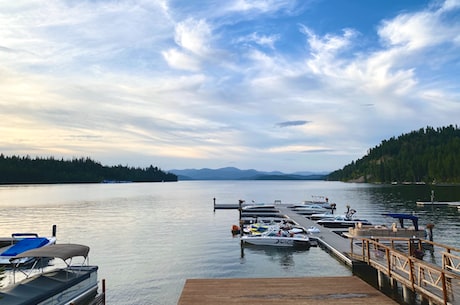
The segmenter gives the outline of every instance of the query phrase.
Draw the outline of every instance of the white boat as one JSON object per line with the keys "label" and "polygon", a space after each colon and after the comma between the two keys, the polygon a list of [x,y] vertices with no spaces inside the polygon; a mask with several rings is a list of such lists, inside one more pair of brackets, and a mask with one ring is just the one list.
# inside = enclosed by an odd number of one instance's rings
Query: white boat
{"label": "white boat", "polygon": [[267,232],[279,232],[280,230],[289,232],[290,234],[295,233],[305,233],[304,229],[285,221],[278,223],[268,223],[262,222],[250,224],[243,226],[243,233],[247,234],[258,235],[263,234]]}
{"label": "white boat", "polygon": [[312,220],[330,219],[332,219],[336,217],[337,215],[329,211],[327,211],[323,213],[319,213],[311,214],[310,216],[306,216]]}
{"label": "white boat", "polygon": [[276,208],[274,204],[256,203],[252,203],[250,204],[246,204],[242,205],[242,209],[244,210],[248,210],[269,209],[274,209]]}
{"label": "white boat", "polygon": [[[56,240],[56,236],[48,237],[40,237],[35,233],[13,233],[11,240],[11,245],[0,249],[0,265],[11,265],[10,259],[26,251],[43,247],[46,247],[55,244]],[[33,257],[22,257],[21,259],[16,261],[16,264],[28,264],[32,263],[36,259]]]}
{"label": "white boat", "polygon": [[313,204],[309,205],[301,206],[293,208],[294,211],[299,214],[304,215],[308,215],[320,213],[325,213],[329,210],[320,205],[316,204]]}
{"label": "white boat", "polygon": [[313,199],[311,200],[306,200],[301,203],[302,204],[292,206],[293,208],[305,206],[315,204],[315,205],[319,205],[324,208],[329,209],[335,209],[336,205],[337,204],[329,202],[328,197],[322,196],[312,196]]}
{"label": "white boat", "polygon": [[355,218],[351,217],[347,217],[346,215],[339,215],[331,219],[325,219],[319,220],[318,219],[317,224],[328,228],[348,228],[358,226],[369,225],[373,225],[368,220]]}
{"label": "white boat", "polygon": [[[16,262],[26,257],[37,257],[38,259],[33,265],[37,264],[43,259],[60,259],[65,263],[65,267],[59,268],[52,268],[46,272],[44,267],[40,269],[32,268],[28,269],[14,268],[13,271],[14,283],[0,290],[1,305],[47,304],[60,305],[76,304],[86,304],[96,296],[98,287],[97,273],[98,267],[88,265],[88,259],[89,247],[83,245],[73,244],[55,244],[49,246],[31,250],[22,253],[11,259],[12,263]],[[74,259],[78,261],[78,257],[83,258],[81,264],[71,264]],[[21,276],[26,277],[16,283],[16,278]]]}
{"label": "white boat", "polygon": [[261,234],[257,234],[243,235],[241,238],[242,243],[245,243],[253,245],[266,246],[285,247],[308,248],[311,246],[309,238],[307,234],[299,233],[290,233],[285,230],[277,230],[273,229],[265,232]]}

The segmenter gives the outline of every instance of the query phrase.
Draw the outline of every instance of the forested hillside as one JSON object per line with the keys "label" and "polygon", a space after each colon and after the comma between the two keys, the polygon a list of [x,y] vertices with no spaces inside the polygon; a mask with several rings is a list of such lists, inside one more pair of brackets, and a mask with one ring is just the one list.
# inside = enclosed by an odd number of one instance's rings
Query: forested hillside
{"label": "forested hillside", "polygon": [[0,156],[0,184],[35,183],[97,183],[107,181],[153,182],[168,181],[177,181],[177,176],[171,173],[167,173],[156,167],[151,166],[145,169],[122,166],[120,165],[111,167],[103,166],[99,163],[86,158],[73,159],[69,161],[62,160],[57,160],[51,157],[45,159],[37,158],[33,159],[28,156],[24,157],[14,156],[6,158],[2,153]]}
{"label": "forested hillside", "polygon": [[369,150],[367,155],[362,158],[347,165],[343,169],[332,172],[328,177],[329,180],[372,182],[390,183],[395,182],[421,182],[430,183],[434,182],[451,183],[460,183],[460,131],[458,127],[451,126],[437,128],[429,127],[401,135],[397,138],[392,137],[391,139],[382,141],[381,144]]}

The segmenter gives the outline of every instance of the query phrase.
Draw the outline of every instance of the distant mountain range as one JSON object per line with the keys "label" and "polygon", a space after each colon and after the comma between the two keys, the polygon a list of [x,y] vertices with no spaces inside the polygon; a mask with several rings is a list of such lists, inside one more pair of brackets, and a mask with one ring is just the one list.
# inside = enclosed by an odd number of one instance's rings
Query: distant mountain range
{"label": "distant mountain range", "polygon": [[298,172],[286,174],[278,171],[266,172],[258,171],[253,169],[243,170],[233,167],[224,167],[226,168],[212,169],[207,168],[199,169],[185,169],[181,170],[177,169],[172,169],[167,172],[178,175],[178,180],[325,180],[329,172],[323,172],[319,173],[311,172]]}

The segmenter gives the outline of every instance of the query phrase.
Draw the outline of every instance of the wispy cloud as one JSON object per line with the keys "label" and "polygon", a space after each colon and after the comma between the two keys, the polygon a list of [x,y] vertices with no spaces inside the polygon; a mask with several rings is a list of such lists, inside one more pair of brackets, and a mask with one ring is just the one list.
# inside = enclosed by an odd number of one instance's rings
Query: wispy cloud
{"label": "wispy cloud", "polygon": [[283,127],[300,126],[304,125],[309,123],[309,121],[302,120],[298,120],[296,121],[289,121],[277,123],[276,126],[283,128]]}

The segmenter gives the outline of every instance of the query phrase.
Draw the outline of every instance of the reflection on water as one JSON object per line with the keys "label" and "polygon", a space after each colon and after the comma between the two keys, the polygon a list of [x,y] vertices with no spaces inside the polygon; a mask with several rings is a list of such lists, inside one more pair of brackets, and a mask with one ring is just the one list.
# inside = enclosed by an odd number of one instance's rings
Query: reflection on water
{"label": "reflection on water", "polygon": [[283,269],[289,269],[295,267],[295,261],[294,257],[304,254],[310,249],[300,249],[284,247],[263,246],[259,245],[251,245],[247,244],[241,246],[241,256],[243,259],[245,255],[266,255],[271,262],[279,264]]}

